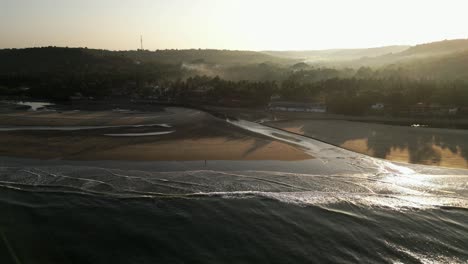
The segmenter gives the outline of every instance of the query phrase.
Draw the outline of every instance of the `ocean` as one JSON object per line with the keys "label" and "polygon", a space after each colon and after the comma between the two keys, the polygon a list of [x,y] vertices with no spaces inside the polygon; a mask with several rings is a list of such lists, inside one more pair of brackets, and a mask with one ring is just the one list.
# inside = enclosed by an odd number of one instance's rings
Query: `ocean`
{"label": "ocean", "polygon": [[[0,220],[0,263],[464,263],[468,261],[468,176],[461,174],[448,175],[414,174],[328,174],[318,171],[310,174],[310,168],[318,164],[317,160],[297,162],[275,162],[276,168],[269,162],[237,162],[221,161],[205,164],[201,162],[168,162],[156,165],[152,163],[109,163],[97,168],[94,163],[79,162],[7,160],[1,170],[0,209],[2,213]],[[190,166],[197,170],[185,170]]]}

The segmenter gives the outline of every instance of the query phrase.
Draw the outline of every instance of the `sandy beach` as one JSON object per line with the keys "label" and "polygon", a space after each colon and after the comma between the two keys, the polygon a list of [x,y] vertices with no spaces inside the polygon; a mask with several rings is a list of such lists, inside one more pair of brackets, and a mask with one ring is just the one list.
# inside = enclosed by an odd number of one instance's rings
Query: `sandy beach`
{"label": "sandy beach", "polygon": [[0,156],[46,159],[94,160],[143,160],[147,161],[190,160],[304,160],[313,158],[298,147],[243,130],[201,111],[181,108],[168,108],[164,111],[146,112],[122,110],[84,111],[71,110],[65,111],[3,111],[0,115]]}

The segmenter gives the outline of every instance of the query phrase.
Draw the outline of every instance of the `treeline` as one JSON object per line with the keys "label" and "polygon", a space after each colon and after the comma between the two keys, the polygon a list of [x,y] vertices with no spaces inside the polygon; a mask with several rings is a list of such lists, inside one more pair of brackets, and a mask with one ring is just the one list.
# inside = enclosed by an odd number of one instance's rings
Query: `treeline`
{"label": "treeline", "polygon": [[[193,59],[204,54],[204,57],[187,62],[162,63],[155,58],[145,58],[147,51],[117,52],[57,47],[15,50],[0,50],[0,96],[21,97],[29,97],[56,100],[67,100],[76,94],[97,99],[113,97],[129,98],[149,98],[161,100],[237,106],[250,106],[265,107],[273,97],[286,101],[309,102],[321,101],[326,103],[329,111],[344,114],[366,114],[372,105],[378,103],[386,104],[386,113],[399,114],[401,110],[418,104],[431,105],[437,104],[449,107],[468,107],[468,85],[464,80],[414,77],[414,70],[396,66],[390,66],[377,69],[362,67],[358,69],[344,68],[338,69],[313,67],[305,63],[294,63],[289,65],[269,63],[235,64],[220,65],[206,60],[214,60],[214,54],[224,54],[222,58],[234,63],[243,60],[235,57],[236,52],[220,51],[163,51],[168,57],[162,61],[168,62],[170,57],[179,54],[181,58],[185,57]],[[248,52],[237,52],[244,57],[253,56]],[[261,56],[252,61],[260,60]]]}
{"label": "treeline", "polygon": [[0,95],[25,95],[33,97],[57,100],[66,100],[71,96],[78,93],[91,97],[101,98],[112,95],[113,91],[123,89],[131,83],[136,83],[131,89],[136,90],[146,82],[154,82],[167,79],[179,78],[184,75],[179,65],[163,64],[148,62],[144,63],[122,56],[110,55],[106,52],[90,51],[86,49],[70,48],[40,48],[16,50],[0,50]]}
{"label": "treeline", "polygon": [[468,107],[468,83],[460,81],[440,82],[396,78],[380,79],[344,78],[335,78],[312,82],[302,82],[291,77],[281,82],[269,81],[260,82],[242,81],[231,81],[223,80],[218,77],[197,76],[184,81],[180,80],[166,83],[164,96],[182,102],[196,102],[208,104],[265,107],[275,97],[285,101],[308,102],[325,102],[329,111],[333,113],[359,115],[368,113],[373,105],[378,103],[386,105],[387,113],[396,115],[401,113],[402,109],[407,109],[419,104],[428,105],[437,105],[456,108]]}
{"label": "treeline", "polygon": [[180,80],[163,83],[161,87],[164,87],[161,97],[176,101],[182,103],[199,103],[217,105],[236,106],[240,107],[244,106],[253,107],[264,107],[269,103],[270,98],[280,89],[275,81],[265,81],[261,82],[249,81],[231,81],[218,78],[220,77],[196,76],[188,78],[184,81]]}
{"label": "treeline", "polygon": [[460,81],[451,81],[439,82],[424,80],[418,80],[390,78],[386,79],[360,79],[352,78],[350,79],[331,79],[311,85],[309,93],[317,93],[317,91],[325,93],[329,111],[334,113],[360,115],[368,113],[372,105],[379,103],[385,105],[384,113],[395,115],[404,115],[413,108],[420,106],[434,107],[439,106],[449,108],[461,108],[468,107],[468,83]]}

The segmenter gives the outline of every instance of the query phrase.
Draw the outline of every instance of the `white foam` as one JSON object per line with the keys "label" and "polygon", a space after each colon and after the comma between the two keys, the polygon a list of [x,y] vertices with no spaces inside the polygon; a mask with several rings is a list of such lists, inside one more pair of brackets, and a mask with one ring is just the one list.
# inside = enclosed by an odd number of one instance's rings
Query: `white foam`
{"label": "white foam", "polygon": [[377,173],[390,174],[402,174],[407,175],[416,173],[412,169],[383,160],[374,158],[338,147],[330,144],[307,137],[299,135],[282,130],[266,126],[256,123],[243,120],[236,121],[228,120],[226,121],[241,128],[250,131],[281,141],[296,145],[305,149],[306,152],[316,158],[322,160],[325,164],[337,159],[343,159],[350,165],[355,168],[364,168],[363,172],[372,170]]}
{"label": "white foam", "polygon": [[143,125],[125,125],[103,126],[18,126],[0,127],[0,132],[9,131],[69,131],[90,130],[98,129],[121,128],[129,128],[152,127],[163,127],[168,128],[172,126],[165,124],[145,124]]}
{"label": "white foam", "polygon": [[105,136],[118,137],[137,137],[152,136],[169,134],[174,132],[176,131],[163,131],[161,132],[157,132],[139,133],[133,133],[115,134],[104,134]]}
{"label": "white foam", "polygon": [[431,195],[390,195],[366,193],[324,192],[315,191],[311,192],[272,192],[250,191],[233,191],[229,192],[199,192],[185,195],[206,196],[210,197],[215,196],[227,199],[240,199],[256,197],[262,197],[278,201],[283,203],[292,204],[300,206],[328,206],[340,203],[346,203],[363,206],[390,208],[394,210],[417,209],[430,209],[440,207],[451,207],[468,208],[468,201],[461,198],[435,196]]}

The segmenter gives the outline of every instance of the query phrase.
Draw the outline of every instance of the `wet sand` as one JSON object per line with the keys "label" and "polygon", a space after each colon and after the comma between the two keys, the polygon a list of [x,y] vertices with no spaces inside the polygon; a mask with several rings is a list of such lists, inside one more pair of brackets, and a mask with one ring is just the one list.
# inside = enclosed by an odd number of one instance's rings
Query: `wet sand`
{"label": "wet sand", "polygon": [[468,131],[464,130],[431,128],[418,128],[369,123],[338,120],[285,120],[281,121],[267,122],[267,125],[283,129],[298,134],[305,135],[354,151],[374,157],[386,159],[393,161],[417,164],[431,165],[447,167],[468,168]]}
{"label": "wet sand", "polygon": [[[201,111],[181,108],[167,108],[166,111],[154,112],[122,111],[40,111],[36,112],[26,111],[8,111],[0,114],[0,156],[46,159],[92,160],[134,160],[157,161],[226,160],[304,160],[314,158],[299,147],[243,130]],[[81,130],[66,130],[67,126],[82,127],[89,127]],[[34,130],[34,126],[40,126],[40,130]]]}

